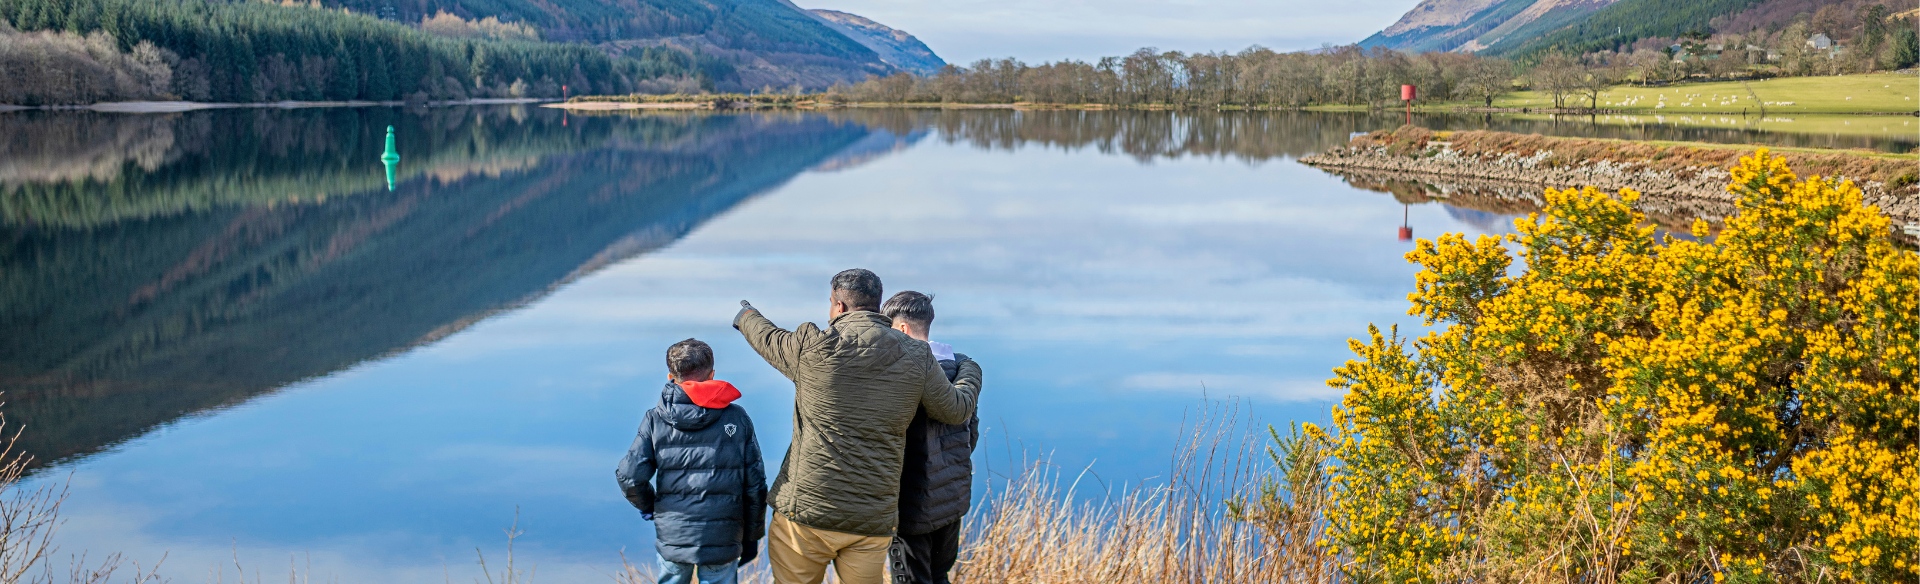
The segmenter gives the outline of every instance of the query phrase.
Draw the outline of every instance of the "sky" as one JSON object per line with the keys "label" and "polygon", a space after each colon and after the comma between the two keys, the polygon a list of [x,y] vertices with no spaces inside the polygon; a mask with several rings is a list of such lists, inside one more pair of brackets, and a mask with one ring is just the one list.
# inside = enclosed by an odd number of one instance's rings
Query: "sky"
{"label": "sky", "polygon": [[1142,46],[1190,52],[1237,51],[1256,44],[1279,50],[1297,50],[1355,42],[1389,25],[1418,2],[1407,0],[799,0],[803,7],[834,9],[858,14],[915,35],[949,63],[964,64],[983,58],[1015,57],[1030,63],[1069,59],[1092,61],[1104,56],[1129,54]]}

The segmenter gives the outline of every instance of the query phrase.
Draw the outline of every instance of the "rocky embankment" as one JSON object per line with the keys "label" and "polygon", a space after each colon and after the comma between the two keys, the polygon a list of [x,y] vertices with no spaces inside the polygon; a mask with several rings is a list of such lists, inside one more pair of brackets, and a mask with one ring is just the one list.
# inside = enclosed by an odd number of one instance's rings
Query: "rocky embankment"
{"label": "rocky embankment", "polygon": [[[1537,205],[1543,187],[1591,186],[1609,191],[1630,188],[1642,193],[1641,210],[1672,222],[1693,217],[1719,219],[1735,211],[1736,196],[1726,191],[1730,167],[1753,149],[1684,146],[1490,132],[1434,132],[1411,126],[1354,137],[1350,145],[1300,159],[1305,163],[1357,179],[1377,182],[1418,181],[1443,183],[1427,190],[1444,199],[1448,183],[1479,195],[1498,191]],[[1920,229],[1920,159],[1843,151],[1825,153],[1785,153],[1794,170],[1803,176],[1818,175],[1850,179],[1861,187],[1866,202],[1890,217],[1902,238],[1911,242]]]}

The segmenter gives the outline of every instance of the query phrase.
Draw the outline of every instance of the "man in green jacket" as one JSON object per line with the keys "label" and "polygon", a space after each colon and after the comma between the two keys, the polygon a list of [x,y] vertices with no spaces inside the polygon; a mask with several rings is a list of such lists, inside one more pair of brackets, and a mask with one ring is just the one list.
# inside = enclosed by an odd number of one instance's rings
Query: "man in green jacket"
{"label": "man in green jacket", "polygon": [[744,301],[733,325],[768,363],[796,384],[793,437],[770,494],[775,514],[768,530],[768,555],[776,582],[783,584],[818,584],[830,562],[840,581],[847,584],[882,584],[888,548],[897,522],[899,490],[907,428],[920,407],[932,418],[947,423],[966,423],[974,414],[981,383],[981,369],[970,360],[960,363],[958,376],[950,383],[927,344],[892,328],[890,320],[877,312],[883,292],[879,278],[868,270],[852,268],[833,277],[828,328],[823,330],[808,322],[791,331],[779,328]]}

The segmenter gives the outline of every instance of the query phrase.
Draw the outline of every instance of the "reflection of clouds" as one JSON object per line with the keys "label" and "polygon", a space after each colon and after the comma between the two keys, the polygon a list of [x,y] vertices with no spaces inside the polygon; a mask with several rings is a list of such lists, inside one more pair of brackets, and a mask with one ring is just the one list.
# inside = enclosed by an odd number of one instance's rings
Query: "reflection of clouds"
{"label": "reflection of clouds", "polygon": [[[770,302],[784,295],[800,294],[811,316],[829,274],[854,264],[877,270],[892,290],[911,288],[942,294],[943,313],[1121,320],[1296,322],[1333,311],[1372,310],[1376,300],[1402,301],[1396,289],[1408,272],[1391,237],[1349,238],[1356,228],[1373,232],[1399,223],[1398,209],[1344,193],[1340,199],[1273,192],[1271,181],[1308,180],[1343,192],[1345,188],[1291,166],[1250,167],[1206,161],[1169,161],[1148,169],[1107,159],[1034,154],[999,156],[936,148],[942,158],[929,173],[928,162],[909,163],[914,173],[898,174],[891,160],[874,165],[876,175],[843,180],[847,175],[801,177],[784,195],[750,202],[723,220],[727,225],[695,233],[669,253],[635,262],[607,275],[616,278],[673,278],[673,289],[638,282],[634,285],[676,297],[672,289],[720,293],[728,289],[775,313]],[[989,167],[997,175],[1035,174],[1054,184],[977,186]],[[1045,168],[1021,168],[1036,156]],[[1194,181],[1210,181],[1208,190],[1193,189]],[[1373,256],[1361,261],[1340,261],[1354,255]],[[926,155],[924,148],[902,158]]]}
{"label": "reflection of clouds", "polygon": [[1328,387],[1323,379],[1268,377],[1253,375],[1150,372],[1131,375],[1122,380],[1121,386],[1128,389],[1161,392],[1173,392],[1217,399],[1228,397],[1242,397],[1280,401],[1309,401],[1330,400],[1339,397],[1341,391]]}
{"label": "reflection of clouds", "polygon": [[[1401,258],[1408,246],[1392,238],[1403,210],[1390,199],[1361,193],[1315,170],[1286,162],[1252,165],[1209,159],[1163,160],[1148,168],[1122,158],[1053,152],[988,152],[955,145],[927,143],[847,172],[802,175],[776,195],[749,201],[663,251],[610,267],[521,313],[483,325],[500,330],[442,344],[441,350],[478,356],[527,344],[600,342],[602,334],[624,339],[723,335],[740,298],[750,300],[783,327],[825,322],[827,279],[842,268],[865,267],[880,273],[890,293],[910,288],[935,295],[940,315],[934,333],[978,357],[993,356],[996,379],[1099,391],[1139,387],[1121,381],[1168,367],[1163,361],[1213,357],[1250,397],[1283,401],[1325,398],[1328,391],[1249,377],[1318,380],[1345,356],[1344,339],[1359,334],[1368,322],[1400,322],[1413,269]],[[1472,228],[1436,206],[1415,218],[1427,232]]]}
{"label": "reflection of clouds", "polygon": [[[462,579],[484,580],[473,552],[479,547],[497,579],[505,563],[505,538],[502,530],[448,539],[445,553],[401,558],[391,550],[419,547],[418,533],[372,532],[358,535],[306,541],[296,545],[266,545],[239,537],[189,540],[152,535],[166,530],[162,524],[166,518],[146,508],[99,501],[82,507],[66,506],[61,514],[60,539],[86,541],[86,549],[59,548],[52,562],[56,566],[84,552],[89,562],[102,562],[109,553],[120,553],[124,560],[123,571],[131,571],[134,562],[144,569],[159,565],[161,574],[174,576],[173,580],[203,581],[270,581],[284,574],[302,581],[374,583],[430,582],[448,580],[456,573]],[[608,542],[609,553],[559,563],[560,556],[542,547],[543,535],[522,520],[523,535],[516,544],[517,568],[537,563],[540,580],[570,582],[602,581],[619,568],[618,542]],[[631,545],[627,556],[637,562],[652,557],[652,545]],[[498,514],[501,530],[513,523],[511,508]],[[234,575],[235,569],[245,569],[245,575]]]}

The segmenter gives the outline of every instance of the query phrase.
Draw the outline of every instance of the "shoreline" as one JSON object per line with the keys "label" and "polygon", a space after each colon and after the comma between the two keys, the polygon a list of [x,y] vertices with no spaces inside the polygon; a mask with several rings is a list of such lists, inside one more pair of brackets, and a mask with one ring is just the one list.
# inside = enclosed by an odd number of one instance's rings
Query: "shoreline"
{"label": "shoreline", "polygon": [[[1382,182],[1462,183],[1478,189],[1517,190],[1497,198],[1514,198],[1512,193],[1537,191],[1548,187],[1591,186],[1610,193],[1627,187],[1643,193],[1646,210],[1668,217],[1687,215],[1717,221],[1733,208],[1738,196],[1726,191],[1730,162],[1753,151],[1755,146],[1647,142],[1542,136],[1499,132],[1433,132],[1415,126],[1357,136],[1350,144],[1298,159],[1303,163],[1340,176]],[[1804,176],[1821,175],[1853,180],[1862,191],[1864,202],[1890,218],[1897,238],[1911,245],[1920,234],[1920,180],[1912,171],[1920,157],[1816,149],[1772,148],[1773,152],[1788,157]],[[1433,185],[1442,192],[1455,190],[1446,184]]]}
{"label": "shoreline", "polygon": [[587,112],[598,111],[652,110],[681,110],[712,109],[711,104],[690,101],[684,102],[624,102],[582,101],[574,102],[544,103],[540,107],[545,108]]}
{"label": "shoreline", "polygon": [[481,99],[418,102],[410,104],[404,101],[294,101],[262,102],[202,102],[180,101],[143,101],[107,102],[85,105],[20,106],[0,104],[0,113],[27,111],[90,111],[108,113],[172,113],[216,109],[289,109],[355,107],[400,107],[412,105],[431,107],[477,105],[521,105],[558,101],[548,98],[487,98]]}

